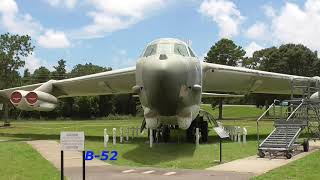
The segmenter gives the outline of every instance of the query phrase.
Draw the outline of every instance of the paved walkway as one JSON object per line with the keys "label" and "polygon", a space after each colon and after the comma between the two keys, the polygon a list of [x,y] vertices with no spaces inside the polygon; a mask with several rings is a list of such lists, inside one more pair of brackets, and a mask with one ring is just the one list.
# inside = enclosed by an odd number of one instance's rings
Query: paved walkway
{"label": "paved walkway", "polygon": [[[61,164],[60,160],[61,154],[60,145],[57,141],[49,140],[37,140],[33,141],[27,141],[28,145],[29,144],[35,149],[46,159],[53,164],[56,168],[60,169],[60,164]],[[82,167],[82,152],[66,151],[64,151],[64,167],[68,168],[71,167]],[[96,159],[90,161],[86,161],[86,166],[103,166],[110,165],[106,163]]]}
{"label": "paved walkway", "polygon": [[[221,172],[202,170],[190,170],[172,169],[150,168],[136,168],[128,167],[112,166],[106,163],[96,159],[90,161],[86,161],[86,179],[95,180],[111,179],[114,180],[139,180],[143,178],[145,180],[188,180],[188,179],[192,180],[198,178],[202,180],[247,180],[255,174],[249,173]],[[60,170],[60,145],[58,142],[50,140],[38,140],[34,141],[27,141],[28,145],[29,144],[35,149],[46,159],[53,164],[56,168]],[[82,154],[79,152],[72,152],[64,151],[64,167],[65,175],[68,179],[75,180],[82,179]]]}
{"label": "paved walkway", "polygon": [[208,168],[206,169],[208,170],[219,171],[219,172],[224,171],[229,171],[245,173],[252,173],[258,175],[265,173],[271,170],[287,164],[301,158],[306,156],[320,149],[320,141],[314,142],[315,141],[310,141],[310,147],[311,151],[305,153],[301,153],[294,156],[290,159],[286,159],[285,157],[281,158],[280,159],[279,157],[270,159],[267,155],[265,158],[260,158],[256,155],[241,159],[240,159],[226,163]]}
{"label": "paved walkway", "polygon": [[[147,180],[192,180],[196,179],[207,180],[247,180],[255,174],[247,173],[223,172],[219,172],[203,170],[191,170],[171,169],[149,168],[135,168],[129,167],[109,166],[105,167],[101,166],[97,167],[91,167],[86,168],[86,179],[95,180],[142,180],[140,179]],[[78,180],[82,178],[81,174],[81,170],[78,168],[67,168],[66,176],[73,180],[73,179]]]}
{"label": "paved walkway", "polygon": [[[231,162],[208,168],[207,170],[192,170],[172,169],[150,168],[137,168],[127,167],[111,166],[111,165],[96,159],[90,161],[86,161],[86,179],[95,180],[111,179],[114,180],[139,180],[143,178],[145,180],[186,180],[190,179],[213,180],[245,180],[257,175],[264,173],[272,169],[276,168],[303,157],[317,150],[320,146],[320,141],[316,142],[310,141],[310,146],[314,149],[307,153],[302,153],[295,156],[291,160],[283,159],[277,159],[259,158],[255,155],[247,158],[236,160]],[[36,141],[28,141],[27,143],[31,145],[46,159],[50,162],[58,169],[60,169],[60,147],[59,142],[47,140],[38,140]],[[64,159],[65,175],[71,180],[75,179],[76,180],[81,179],[82,171],[81,172],[82,162],[82,154],[79,152],[67,152],[66,150]]]}

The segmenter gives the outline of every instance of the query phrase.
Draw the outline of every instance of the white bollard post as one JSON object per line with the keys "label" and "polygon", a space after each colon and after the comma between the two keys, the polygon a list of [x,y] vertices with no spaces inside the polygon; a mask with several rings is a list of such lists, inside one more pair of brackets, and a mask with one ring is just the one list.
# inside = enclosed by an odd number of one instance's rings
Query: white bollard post
{"label": "white bollard post", "polygon": [[116,145],[116,128],[113,128],[113,145]]}
{"label": "white bollard post", "polygon": [[120,143],[123,143],[123,128],[121,126],[120,131]]}
{"label": "white bollard post", "polygon": [[104,132],[104,147],[107,147],[109,139],[109,135],[107,134],[107,130],[105,127]]}
{"label": "white bollard post", "polygon": [[132,134],[132,141],[134,138],[135,132],[134,127],[131,128]]}
{"label": "white bollard post", "polygon": [[159,143],[159,134],[158,129],[155,133],[155,138],[154,138],[156,143]]}
{"label": "white bollard post", "polygon": [[129,128],[127,126],[126,131],[126,140],[128,143],[129,139]]}
{"label": "white bollard post", "polygon": [[238,138],[237,136],[238,140],[238,143],[241,143],[241,135],[240,130],[241,130],[240,126],[238,126],[237,131]]}
{"label": "white bollard post", "polygon": [[233,140],[233,136],[234,138],[233,133],[231,129],[229,132],[229,135],[232,142]]}
{"label": "white bollard post", "polygon": [[243,128],[243,143],[246,143],[246,140],[247,130],[244,126]]}
{"label": "white bollard post", "polygon": [[149,138],[150,144],[150,148],[152,148],[153,142],[153,130],[151,129],[149,129]]}
{"label": "white bollard post", "polygon": [[199,138],[200,140],[199,128],[196,128],[196,146],[199,146]]}
{"label": "white bollard post", "polygon": [[234,142],[238,141],[237,140],[237,132],[236,134],[237,130],[236,132],[236,126],[234,126],[233,130],[234,138]]}

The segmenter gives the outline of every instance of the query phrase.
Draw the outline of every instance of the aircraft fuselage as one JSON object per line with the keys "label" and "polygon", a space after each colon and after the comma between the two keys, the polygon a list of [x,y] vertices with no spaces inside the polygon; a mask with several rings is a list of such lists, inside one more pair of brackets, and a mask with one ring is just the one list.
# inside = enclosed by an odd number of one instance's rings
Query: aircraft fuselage
{"label": "aircraft fuselage", "polygon": [[[202,74],[201,61],[194,57],[171,53],[155,53],[148,56],[142,56],[138,61],[136,67],[136,82],[139,89],[139,97],[144,110],[144,114],[148,128],[155,128],[161,124],[178,124],[180,128],[187,129],[198,114],[200,109],[202,87]],[[171,43],[166,41],[162,41],[158,42],[153,42],[153,44],[165,43]]]}

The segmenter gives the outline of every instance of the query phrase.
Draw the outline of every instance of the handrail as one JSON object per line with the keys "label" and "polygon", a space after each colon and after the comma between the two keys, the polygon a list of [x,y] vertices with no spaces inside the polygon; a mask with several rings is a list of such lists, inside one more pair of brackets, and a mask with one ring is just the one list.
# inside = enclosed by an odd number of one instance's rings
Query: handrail
{"label": "handrail", "polygon": [[258,146],[259,148],[260,142],[259,127],[259,122],[267,113],[268,112],[269,112],[272,107],[275,106],[276,102],[280,102],[279,100],[275,99],[274,101],[262,115],[257,119],[256,124],[257,136],[257,140]]}
{"label": "handrail", "polygon": [[[292,142],[293,144],[296,138],[300,133],[301,132],[301,128],[300,127],[294,136],[290,141],[288,145],[287,143],[287,148],[289,148],[292,144]],[[287,137],[286,136],[286,138],[287,138]]]}
{"label": "handrail", "polygon": [[276,103],[272,103],[269,107],[257,120],[257,122],[261,120],[266,114],[275,104]]}
{"label": "handrail", "polygon": [[297,108],[296,107],[292,113],[291,111],[291,113],[287,119],[286,120],[287,122],[290,118],[291,120],[291,118],[299,108],[303,105],[304,101],[303,99],[302,99],[300,104],[299,104]]}

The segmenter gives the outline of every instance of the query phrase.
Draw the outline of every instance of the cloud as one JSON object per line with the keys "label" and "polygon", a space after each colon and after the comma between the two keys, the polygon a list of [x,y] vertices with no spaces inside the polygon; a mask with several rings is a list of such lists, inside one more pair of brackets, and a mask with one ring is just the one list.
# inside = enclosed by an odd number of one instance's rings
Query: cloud
{"label": "cloud", "polygon": [[275,17],[276,15],[276,11],[272,6],[268,5],[265,5],[262,7],[264,11],[264,14],[268,17]]}
{"label": "cloud", "polygon": [[263,47],[259,45],[255,42],[253,42],[255,41],[251,42],[248,46],[244,48],[246,52],[246,55],[244,56],[248,57],[252,57],[253,53],[256,51],[263,49],[265,47]]}
{"label": "cloud", "polygon": [[55,7],[65,7],[71,9],[72,9],[76,6],[77,2],[77,0],[47,0],[47,3],[52,6]]}
{"label": "cloud", "polygon": [[25,58],[25,64],[24,68],[29,70],[32,73],[38,68],[41,66],[42,66],[47,63],[45,63],[38,58],[35,53],[34,53],[30,55]]}
{"label": "cloud", "polygon": [[47,61],[42,59],[37,56],[35,52],[33,52],[33,53],[25,58],[25,64],[24,68],[23,68],[20,70],[27,69],[28,69],[30,73],[32,73],[37,69],[42,66],[43,66],[50,70],[50,71],[54,71],[53,64],[48,63]]}
{"label": "cloud", "polygon": [[286,2],[281,8],[277,9],[267,5],[263,6],[264,12],[270,22],[258,23],[252,25],[246,32],[246,36],[253,40],[258,41],[266,41],[273,42],[273,44],[290,43],[300,43],[305,45],[314,50],[320,50],[320,1],[316,0],[308,0],[301,6],[291,2]]}
{"label": "cloud", "polygon": [[200,7],[199,12],[203,15],[207,16],[211,18],[213,22],[217,23],[218,26],[220,30],[219,31],[219,36],[222,37],[230,38],[234,36],[238,35],[240,26],[244,19],[245,19],[241,14],[237,7],[233,2],[226,0],[205,0],[201,3]]}
{"label": "cloud", "polygon": [[251,39],[259,40],[263,40],[268,39],[269,32],[268,32],[266,24],[265,24],[261,22],[258,22],[254,24],[250,27],[248,29],[246,32],[246,36]]}
{"label": "cloud", "polygon": [[31,15],[27,13],[25,14],[19,13],[19,9],[17,3],[13,0],[0,0],[0,27],[14,34],[26,35],[26,34],[37,40],[39,45],[44,48],[65,48],[71,46],[69,41],[64,33],[60,31],[56,31],[45,28],[38,22],[33,19]]}
{"label": "cloud", "polygon": [[135,66],[136,62],[136,59],[134,58],[128,57],[128,54],[126,50],[122,49],[118,50],[116,50],[114,55],[112,59],[111,57],[111,64],[114,66],[111,66],[115,69],[123,68],[128,67]]}
{"label": "cloud", "polygon": [[52,30],[48,30],[44,33],[46,34],[41,35],[38,39],[38,44],[43,47],[46,48],[66,48],[70,47],[70,43],[64,32],[56,31]]}
{"label": "cloud", "polygon": [[272,18],[272,26],[274,37],[281,42],[286,43],[301,43],[306,45],[313,49],[320,49],[320,1],[316,0],[307,0],[302,9],[296,4],[288,2],[281,9],[277,15]]}
{"label": "cloud", "polygon": [[12,33],[21,34],[28,34],[32,36],[35,36],[43,29],[41,24],[33,20],[32,16],[29,14],[18,14],[19,10],[17,5],[15,1],[13,0],[1,0],[0,3],[0,25],[4,28],[8,30]]}
{"label": "cloud", "polygon": [[92,23],[82,28],[81,32],[74,33],[81,38],[87,38],[102,37],[109,33],[127,28],[134,24],[135,24],[146,18],[149,14],[165,5],[165,0],[136,0],[132,1],[120,0],[103,0],[105,1],[97,0],[88,0],[89,4],[94,7],[94,10],[87,13],[87,15],[92,19]]}
{"label": "cloud", "polygon": [[15,1],[13,0],[2,0],[0,3],[0,12],[4,14],[11,15],[13,15],[17,13],[18,11],[18,7]]}

